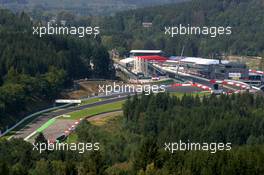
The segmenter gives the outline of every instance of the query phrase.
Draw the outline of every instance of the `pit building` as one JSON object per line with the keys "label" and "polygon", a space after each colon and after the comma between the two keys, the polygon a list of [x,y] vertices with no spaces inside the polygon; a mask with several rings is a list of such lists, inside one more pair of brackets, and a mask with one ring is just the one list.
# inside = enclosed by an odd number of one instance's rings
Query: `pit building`
{"label": "pit building", "polygon": [[226,60],[208,59],[196,57],[173,57],[167,58],[162,50],[130,50],[130,57],[122,60],[119,63],[125,66],[129,69],[136,74],[141,76],[148,77],[149,75],[149,68],[152,63],[156,63],[164,67],[175,67],[175,71],[179,66],[181,71],[191,74],[210,79],[232,79],[241,80],[249,78],[249,70],[246,65],[247,64],[236,62],[231,62]]}

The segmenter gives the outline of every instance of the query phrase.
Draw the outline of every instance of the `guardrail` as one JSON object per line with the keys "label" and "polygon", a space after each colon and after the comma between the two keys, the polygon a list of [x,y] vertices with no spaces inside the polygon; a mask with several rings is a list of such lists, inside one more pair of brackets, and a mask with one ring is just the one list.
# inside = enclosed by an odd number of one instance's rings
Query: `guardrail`
{"label": "guardrail", "polygon": [[[1,132],[0,130],[0,137],[2,137],[6,135],[10,132],[16,128],[20,125],[27,120],[31,119],[32,118],[47,112],[49,112],[59,109],[73,105],[71,104],[66,104],[64,105],[63,105],[55,107],[50,108],[43,110],[40,111],[30,115],[24,118],[17,123],[13,126],[9,128],[2,133]],[[102,98],[107,97],[113,95],[120,95],[124,93],[112,93],[114,94],[106,95],[102,95],[94,96],[86,98],[81,98],[81,100],[87,100],[95,98]]]}
{"label": "guardrail", "polygon": [[32,118],[47,112],[49,112],[59,109],[70,106],[71,105],[73,104],[65,104],[65,105],[54,107],[43,110],[30,115],[24,118],[17,123],[13,126],[2,133],[1,132],[0,137],[3,137],[4,136],[16,128],[20,125],[27,120],[31,119]]}

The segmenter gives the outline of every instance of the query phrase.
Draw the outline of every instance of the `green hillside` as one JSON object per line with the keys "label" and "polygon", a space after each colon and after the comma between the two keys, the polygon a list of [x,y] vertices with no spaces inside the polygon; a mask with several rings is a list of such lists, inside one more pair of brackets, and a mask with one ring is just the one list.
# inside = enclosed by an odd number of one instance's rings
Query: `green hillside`
{"label": "green hillside", "polygon": [[116,11],[120,11],[129,9],[133,9],[144,6],[150,6],[178,2],[186,0],[133,0],[77,0],[44,0],[46,1],[40,0],[14,0],[10,1],[4,0],[0,0],[0,4],[8,8],[18,11],[25,10],[30,11],[41,10],[50,12],[54,12],[56,13],[63,10],[71,12],[75,14],[82,15],[109,15]]}
{"label": "green hillside", "polygon": [[[131,49],[160,49],[164,50],[170,54],[179,55],[184,45],[185,49],[184,54],[190,56],[202,56],[211,57],[213,53],[217,53],[228,55],[235,55],[264,56],[264,39],[263,35],[264,25],[264,5],[263,1],[255,0],[244,0],[240,1],[228,0],[223,1],[215,0],[193,0],[195,1],[172,5],[147,8],[118,13],[113,17],[108,17],[99,24],[105,29],[103,40],[106,46],[110,48],[116,48],[122,53]],[[198,35],[175,35],[173,38],[165,34],[165,27],[179,26],[180,24],[187,26],[198,26],[217,27],[221,26],[226,27],[228,26],[232,27],[232,35],[223,35],[212,38],[208,36]],[[153,26],[145,29],[142,25],[143,22],[152,22]]]}
{"label": "green hillside", "polygon": [[[107,50],[97,41],[88,37],[80,39],[72,36],[46,36],[42,38],[32,35],[32,23],[29,17],[24,13],[19,15],[15,15],[9,11],[5,10],[0,10],[0,129],[2,132],[8,125],[9,127],[28,114],[39,110],[39,108],[47,107],[49,101],[51,105],[54,99],[58,97],[61,91],[65,88],[71,86],[73,80],[81,78],[114,78],[114,69]],[[90,63],[94,64],[93,70]]]}
{"label": "green hillside", "polygon": [[[263,97],[246,94],[227,96],[223,95],[219,97],[211,96],[202,98],[185,95],[181,98],[167,94],[135,96],[126,101],[123,108],[124,116],[117,116],[102,120],[100,124],[83,120],[66,144],[78,144],[77,149],[72,151],[46,150],[41,153],[28,143],[22,140],[0,141],[0,174],[11,175],[15,174],[36,175],[56,174],[61,175],[183,175],[264,175],[264,169],[264,140]],[[36,138],[36,143],[46,143],[45,138],[41,134]],[[99,150],[94,146],[97,142]]]}

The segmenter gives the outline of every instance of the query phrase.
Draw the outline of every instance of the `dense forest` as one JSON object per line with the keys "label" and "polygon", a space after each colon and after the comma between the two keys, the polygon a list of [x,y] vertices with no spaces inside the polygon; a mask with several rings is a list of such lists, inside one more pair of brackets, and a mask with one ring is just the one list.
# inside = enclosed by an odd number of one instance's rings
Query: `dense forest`
{"label": "dense forest", "polygon": [[164,4],[182,2],[187,0],[76,0],[44,0],[46,1],[40,0],[0,0],[0,7],[1,5],[14,11],[26,11],[30,13],[37,13],[39,12],[56,14],[60,11],[66,11],[77,15],[88,16],[93,16],[104,15],[108,16],[113,14],[118,11],[122,11],[130,9],[140,8],[144,6],[152,6]]}
{"label": "dense forest", "polygon": [[[202,56],[211,58],[214,54],[227,55],[237,55],[260,56],[264,56],[264,39],[263,35],[264,23],[264,13],[263,9],[264,5],[263,1],[257,0],[198,0],[200,1],[192,0],[194,1],[176,4],[140,9],[117,13],[114,17],[106,17],[102,21],[94,20],[102,27],[104,36],[102,39],[103,43],[110,49],[116,48],[122,55],[126,54],[130,49],[161,49],[172,55],[180,55],[183,47],[185,47],[184,55],[189,56]],[[216,27],[220,26],[227,27],[232,27],[232,35],[223,35],[212,38],[208,36],[200,35],[187,35],[171,37],[165,34],[165,27],[178,26],[181,24],[184,26],[199,26]],[[152,27],[142,27],[144,22],[152,23]]]}
{"label": "dense forest", "polygon": [[58,36],[49,36],[41,38],[32,35],[32,27],[33,23],[25,12],[19,15],[15,15],[9,11],[5,10],[0,10],[0,130],[20,119],[26,113],[30,112],[33,104],[41,104],[42,101],[49,101],[54,99],[64,87],[71,85],[72,80],[82,78],[114,78],[114,69],[107,50],[100,44],[100,40],[94,40],[89,38],[79,39],[74,37]]}
{"label": "dense forest", "polygon": [[[172,94],[162,93],[163,94],[136,95],[127,99],[123,106],[123,115],[110,120],[108,127],[95,125],[85,120],[80,124],[72,135],[76,137],[74,141],[83,143],[100,142],[100,150],[87,152],[82,154],[72,151],[47,151],[40,153],[33,149],[33,145],[20,139],[0,140],[0,174],[7,175],[104,175],[215,175],[260,175],[264,173],[264,96],[250,93],[215,96],[202,96],[184,95],[180,97]],[[264,2],[259,0],[196,0],[186,3],[121,12],[111,17],[92,17],[70,22],[75,25],[88,25],[100,26],[102,36],[96,39],[59,36],[46,36],[42,38],[32,35],[32,28],[33,22],[27,14],[23,13],[16,15],[6,10],[0,10],[0,130],[16,122],[35,108],[36,102],[49,103],[59,96],[61,90],[71,86],[73,80],[81,78],[113,78],[115,74],[112,62],[109,58],[108,50],[117,49],[122,55],[126,55],[130,49],[161,49],[172,55],[178,55],[185,45],[184,55],[209,57],[216,53],[227,55],[245,55],[264,56],[264,39],[263,35],[264,23]],[[232,35],[214,38],[199,36],[171,37],[164,35],[164,26],[174,26],[178,24],[204,26],[232,26]],[[173,143],[181,141],[185,142],[202,143],[232,143],[232,149],[228,151],[217,151],[213,154],[209,151],[177,151],[173,153],[165,150],[165,143]],[[41,133],[36,139],[35,143],[47,142]],[[146,28],[142,26],[142,22],[152,22],[152,27]]]}
{"label": "dense forest", "polygon": [[[156,95],[152,94],[148,96],[144,95],[129,97],[123,107],[124,116],[116,119],[117,123],[112,125],[109,129],[104,130],[104,127],[97,126],[84,121],[79,125],[76,131],[77,136],[77,141],[83,143],[100,142],[100,151],[88,152],[81,154],[77,152],[47,151],[40,154],[36,151],[32,151],[32,145],[19,140],[5,141],[0,142],[0,174],[25,174],[43,175],[47,174],[72,175],[76,174],[83,175],[89,174],[94,175],[166,175],[170,174],[197,175],[235,175],[250,175],[254,174],[259,175],[264,173],[264,151],[263,147],[264,139],[264,120],[263,116],[264,104],[264,97],[247,94],[243,94],[227,96],[223,95],[219,97],[211,96],[206,96],[202,97],[186,95],[180,98],[165,93]],[[223,143],[232,142],[232,149],[229,151],[217,151],[215,154],[208,151],[177,151],[173,153],[164,150],[164,142],[178,142],[180,139],[186,141],[187,139],[191,142]],[[40,135],[35,142],[46,142],[44,138]]]}

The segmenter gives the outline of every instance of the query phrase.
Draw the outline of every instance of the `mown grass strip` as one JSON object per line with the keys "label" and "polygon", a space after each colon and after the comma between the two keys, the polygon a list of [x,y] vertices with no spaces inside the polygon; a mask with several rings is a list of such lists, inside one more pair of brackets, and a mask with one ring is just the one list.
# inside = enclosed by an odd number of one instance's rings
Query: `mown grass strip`
{"label": "mown grass strip", "polygon": [[66,119],[72,119],[76,120],[82,118],[91,116],[102,113],[116,110],[121,109],[123,104],[126,101],[124,100],[122,101],[120,101],[112,103],[102,105],[93,107],[78,111],[67,114],[68,115],[72,116],[68,118]]}
{"label": "mown grass strip", "polygon": [[81,105],[85,105],[94,103],[104,100],[100,98],[91,98],[93,99],[83,100],[82,101]]}
{"label": "mown grass strip", "polygon": [[57,119],[53,118],[49,120],[39,128],[35,131],[39,132],[42,132],[53,124],[54,124],[56,120]]}

